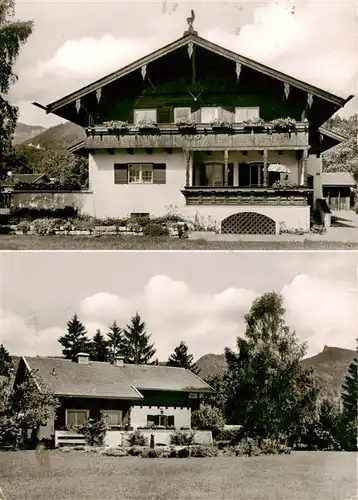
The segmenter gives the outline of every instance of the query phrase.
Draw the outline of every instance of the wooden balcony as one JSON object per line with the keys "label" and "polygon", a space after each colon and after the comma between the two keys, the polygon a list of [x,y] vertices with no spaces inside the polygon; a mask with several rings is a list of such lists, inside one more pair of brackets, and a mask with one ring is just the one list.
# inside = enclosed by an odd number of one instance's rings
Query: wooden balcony
{"label": "wooden balcony", "polygon": [[176,124],[159,124],[157,130],[152,133],[139,133],[135,125],[129,125],[127,131],[118,131],[110,130],[104,126],[97,126],[86,129],[85,147],[89,149],[111,149],[120,148],[124,149],[173,148],[179,148],[189,150],[283,150],[301,150],[309,148],[309,138],[307,122],[298,122],[292,131],[272,129],[269,123],[261,125],[244,126],[240,124],[233,124],[233,130],[228,133],[224,131],[214,131],[209,124],[197,124],[195,133],[187,134],[181,133]]}
{"label": "wooden balcony", "polygon": [[10,214],[11,202],[12,193],[13,189],[10,187],[4,186],[0,186],[0,216],[3,215],[8,215]]}
{"label": "wooden balcony", "polygon": [[277,189],[270,187],[214,187],[192,186],[187,186],[181,191],[185,198],[187,205],[248,205],[285,206],[305,206],[309,204],[309,197],[313,190],[306,187],[300,187],[289,189]]}

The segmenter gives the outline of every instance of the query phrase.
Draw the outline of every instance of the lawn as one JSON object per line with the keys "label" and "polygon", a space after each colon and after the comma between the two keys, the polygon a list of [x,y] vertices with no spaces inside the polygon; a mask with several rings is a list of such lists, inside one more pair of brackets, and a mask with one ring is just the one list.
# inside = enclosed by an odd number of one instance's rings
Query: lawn
{"label": "lawn", "polygon": [[103,235],[94,237],[78,236],[58,236],[0,235],[0,250],[338,250],[342,249],[351,250],[358,248],[358,243],[319,241],[304,240],[298,241],[214,241],[165,238],[152,238],[140,236],[107,236]]}
{"label": "lawn", "polygon": [[33,452],[12,452],[0,453],[0,483],[6,500],[47,500],[52,498],[58,500],[75,500],[79,499],[94,500],[126,500],[130,499],[161,500],[235,500],[349,500],[357,494],[356,477],[356,457],[354,453],[336,452],[296,452],[289,455],[255,457],[195,459],[147,459],[135,457],[108,457],[80,452],[65,453],[57,451],[51,453],[49,470],[43,469],[37,463]]}

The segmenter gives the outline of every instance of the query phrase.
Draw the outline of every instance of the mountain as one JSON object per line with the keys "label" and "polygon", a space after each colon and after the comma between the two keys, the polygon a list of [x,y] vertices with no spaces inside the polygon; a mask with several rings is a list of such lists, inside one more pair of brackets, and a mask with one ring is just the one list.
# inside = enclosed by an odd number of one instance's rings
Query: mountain
{"label": "mountain", "polygon": [[46,130],[45,127],[28,125],[21,123],[17,123],[17,124],[14,135],[13,141],[13,145],[17,145],[29,140],[36,136],[45,130]]}
{"label": "mountain", "polygon": [[85,136],[83,128],[70,122],[66,122],[61,124],[45,129],[36,135],[28,139],[21,144],[26,145],[31,145],[36,146],[38,145],[42,148],[52,149],[65,148],[84,139]]}
{"label": "mountain", "polygon": [[[322,383],[324,394],[335,398],[340,396],[342,384],[347,373],[349,366],[356,354],[355,350],[350,350],[337,347],[325,346],[323,351],[316,355],[302,360],[302,364],[307,367],[313,367]],[[224,353],[220,355],[214,354],[207,354],[200,358],[196,363],[200,370],[200,377],[205,379],[209,376],[223,373],[226,369],[226,362]]]}

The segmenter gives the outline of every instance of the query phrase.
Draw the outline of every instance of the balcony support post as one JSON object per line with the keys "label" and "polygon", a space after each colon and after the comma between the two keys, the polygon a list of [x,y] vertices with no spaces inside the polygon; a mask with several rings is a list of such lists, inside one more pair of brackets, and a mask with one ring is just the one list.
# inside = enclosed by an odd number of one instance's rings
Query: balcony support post
{"label": "balcony support post", "polygon": [[307,168],[308,154],[308,150],[306,149],[304,149],[302,154],[301,167],[301,171],[300,186],[302,186],[306,185],[307,181]]}
{"label": "balcony support post", "polygon": [[266,149],[264,149],[263,154],[263,163],[264,161],[263,170],[263,184],[265,188],[268,184],[268,150]]}
{"label": "balcony support post", "polygon": [[184,153],[186,162],[186,187],[189,187],[190,185],[190,177],[191,163],[192,155],[190,150],[184,149]]}
{"label": "balcony support post", "polygon": [[228,149],[225,149],[224,152],[224,185],[225,187],[228,186],[228,157],[229,153]]}

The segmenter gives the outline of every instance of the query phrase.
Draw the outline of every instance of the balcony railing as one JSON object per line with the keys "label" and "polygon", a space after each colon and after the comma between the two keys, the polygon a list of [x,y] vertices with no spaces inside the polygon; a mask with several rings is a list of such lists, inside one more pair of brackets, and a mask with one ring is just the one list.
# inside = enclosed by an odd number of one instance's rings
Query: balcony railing
{"label": "balcony railing", "polygon": [[174,124],[159,124],[151,130],[139,130],[136,125],[130,124],[125,128],[110,128],[102,125],[86,128],[86,135],[85,146],[90,149],[137,148],[180,148],[196,150],[215,149],[253,150],[270,149],[304,149],[309,147],[308,128],[307,122],[298,122],[292,129],[285,128],[281,129],[273,128],[268,122],[260,125],[243,125],[238,123],[232,124],[232,130],[218,129],[214,130],[209,124],[197,124],[194,132],[188,133],[179,130],[178,126]]}
{"label": "balcony railing", "polygon": [[187,186],[181,191],[185,198],[187,205],[270,205],[278,206],[282,205],[289,206],[303,206],[308,205],[309,197],[313,190],[306,187],[301,187],[286,189],[277,189],[270,187],[219,187]]}
{"label": "balcony railing", "polygon": [[12,188],[4,186],[0,186],[0,215],[7,215],[10,213],[11,203],[12,192]]}

